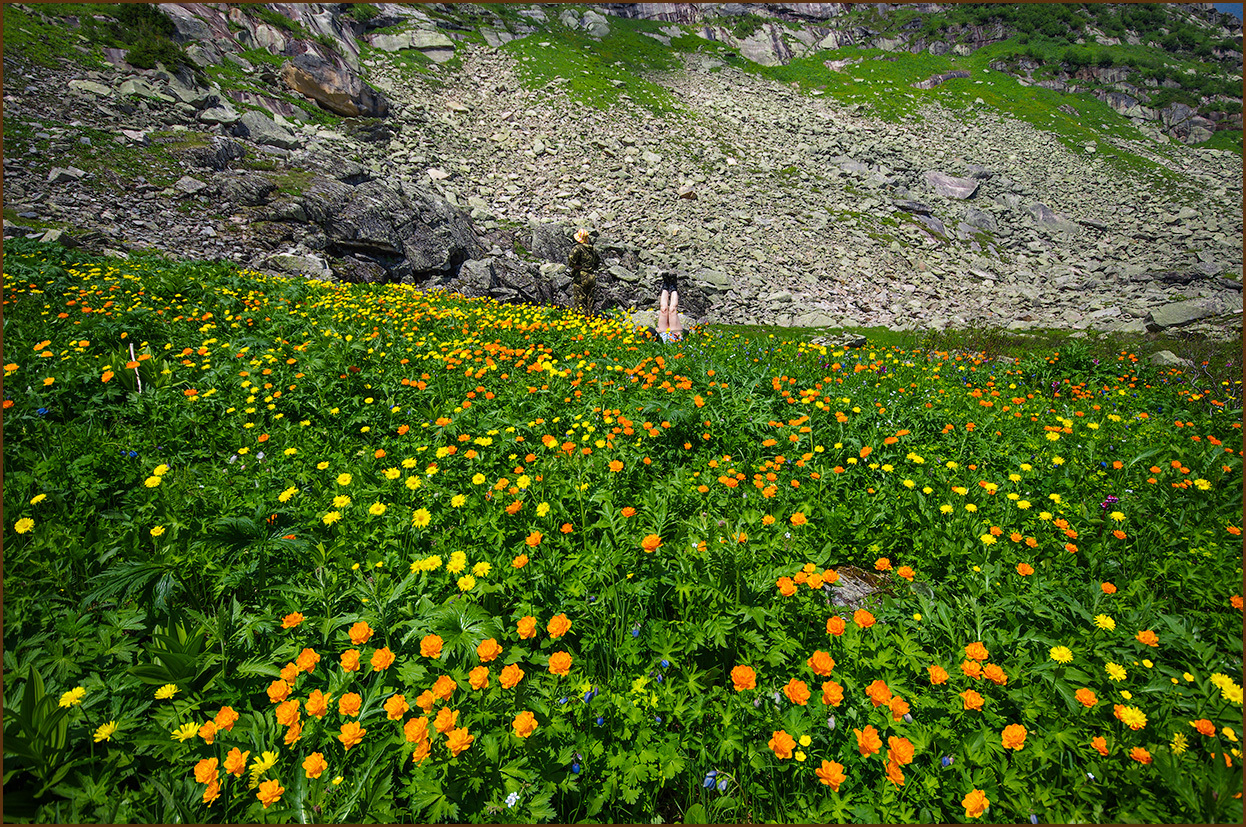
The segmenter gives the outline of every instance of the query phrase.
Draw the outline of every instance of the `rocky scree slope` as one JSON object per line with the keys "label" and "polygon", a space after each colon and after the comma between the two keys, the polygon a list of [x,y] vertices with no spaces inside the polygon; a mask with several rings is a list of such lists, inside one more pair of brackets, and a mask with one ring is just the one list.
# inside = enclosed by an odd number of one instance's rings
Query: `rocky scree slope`
{"label": "rocky scree slope", "polygon": [[[926,104],[912,121],[892,121],[753,72],[737,45],[710,40],[703,24],[645,21],[640,33],[672,50],[673,68],[609,78],[617,97],[598,110],[568,93],[579,77],[565,66],[539,87],[532,84],[533,66],[556,66],[568,43],[610,45],[634,20],[609,15],[620,7],[505,7],[379,5],[364,23],[332,4],[271,4],[295,24],[293,32],[221,4],[161,4],[201,72],[134,69],[117,50],[104,50],[104,65],[39,67],[5,50],[5,230],[122,252],[149,246],[191,258],[225,258],[262,269],[357,281],[397,281],[510,300],[566,303],[570,286],[562,265],[576,225],[596,229],[607,266],[598,284],[601,307],[652,307],[659,273],[679,273],[688,320],[831,326],[933,327],[987,325],[1130,331],[1178,327],[1215,336],[1241,334],[1241,156],[1118,133],[1074,146],[981,100],[961,112]],[[1114,155],[1149,159],[1151,166],[1131,174],[1110,161]],[[637,102],[656,91],[665,103],[659,111]]]}

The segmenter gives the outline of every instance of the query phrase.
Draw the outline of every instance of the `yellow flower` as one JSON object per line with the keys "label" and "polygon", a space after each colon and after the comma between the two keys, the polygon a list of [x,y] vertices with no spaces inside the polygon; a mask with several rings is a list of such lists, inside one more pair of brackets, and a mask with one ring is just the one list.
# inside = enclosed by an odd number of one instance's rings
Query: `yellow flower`
{"label": "yellow flower", "polygon": [[352,474],[343,472],[336,479],[337,484],[341,486],[348,486],[352,480]]}
{"label": "yellow flower", "polygon": [[155,698],[158,700],[164,700],[172,698],[176,693],[180,691],[178,686],[174,684],[166,684],[155,691]]}
{"label": "yellow flower", "polygon": [[1099,629],[1111,631],[1115,629],[1115,621],[1109,616],[1105,614],[1100,614],[1095,616],[1094,623]]}
{"label": "yellow flower", "polygon": [[152,528],[149,533],[153,537],[158,537],[162,536],[165,532],[165,528],[163,525],[159,525]]}
{"label": "yellow flower", "polygon": [[379,516],[384,514],[387,508],[385,504],[377,502],[369,507],[369,513],[375,516]]}
{"label": "yellow flower", "polygon": [[21,534],[27,533],[31,531],[35,524],[33,519],[26,517],[18,520],[15,525],[15,529],[16,533]]}
{"label": "yellow flower", "polygon": [[452,574],[458,574],[464,570],[466,566],[466,555],[461,551],[456,551],[451,554],[450,560],[446,567],[447,571]]}
{"label": "yellow flower", "polygon": [[[1065,461],[1063,457],[1059,456],[1052,456],[1052,463],[1058,466],[1064,464]],[[1053,496],[1058,496],[1057,494]]]}
{"label": "yellow flower", "polygon": [[478,473],[473,476],[471,482],[476,485],[481,485],[486,481],[486,477],[482,473]]}
{"label": "yellow flower", "polygon": [[531,480],[527,473],[519,476],[515,483],[517,488],[524,489],[530,486]]}
{"label": "yellow flower", "polygon": [[327,461],[322,461],[316,465],[317,470],[324,470],[328,468],[329,464]]}
{"label": "yellow flower", "polygon": [[386,479],[392,481],[398,478],[402,472],[396,467],[392,467],[384,470],[383,473]]}
{"label": "yellow flower", "polygon": [[40,493],[35,496],[31,499],[29,504],[36,505],[46,499],[46,494]]}
{"label": "yellow flower", "polygon": [[944,514],[949,514],[953,512],[953,507],[949,504],[945,504],[940,506],[940,512]]}
{"label": "yellow flower", "polygon": [[1181,755],[1186,751],[1188,744],[1187,738],[1181,731],[1173,734],[1172,740],[1170,744],[1170,749],[1173,755]]}
{"label": "yellow flower", "polygon": [[807,747],[811,745],[812,741],[811,737],[808,735],[802,735],[798,741],[799,745],[803,747]]}
{"label": "yellow flower", "polygon": [[161,477],[157,476],[150,476],[144,481],[144,485],[149,488],[158,487],[161,483]]}
{"label": "yellow flower", "polygon": [[199,725],[192,721],[187,723],[172,731],[172,737],[180,743],[195,737],[198,733]]}
{"label": "yellow flower", "polygon": [[542,502],[538,504],[536,509],[536,513],[538,517],[543,517],[547,515],[550,510],[550,505],[546,502]]}
{"label": "yellow flower", "polygon": [[62,694],[59,701],[59,707],[71,707],[80,704],[86,693],[85,687],[79,686]]}
{"label": "yellow flower", "polygon": [[458,508],[464,505],[466,501],[466,496],[461,494],[457,494],[452,497],[450,502],[452,507]]}
{"label": "yellow flower", "polygon": [[260,777],[274,766],[277,762],[279,757],[276,752],[264,751],[261,757],[257,757],[253,762],[249,771],[251,776],[248,787],[253,788],[258,784]]}
{"label": "yellow flower", "polygon": [[323,516],[322,521],[325,525],[330,525],[340,520],[342,515],[336,511],[330,511]]}
{"label": "yellow flower", "polygon": [[283,491],[278,498],[280,502],[285,503],[298,493],[298,488],[295,486],[291,486]]}
{"label": "yellow flower", "polygon": [[426,508],[419,508],[414,513],[412,519],[413,526],[420,528],[427,527],[431,520],[431,514]]}
{"label": "yellow flower", "polygon": [[1121,681],[1126,679],[1127,675],[1126,669],[1122,666],[1115,663],[1110,662],[1104,665],[1110,679],[1114,681]]}
{"label": "yellow flower", "polygon": [[465,592],[471,590],[474,586],[476,582],[475,578],[471,575],[465,575],[457,580],[457,584],[461,591]]}
{"label": "yellow flower", "polygon": [[93,739],[95,743],[110,740],[112,736],[118,728],[115,720],[101,725],[96,729],[93,735]]}
{"label": "yellow flower", "polygon": [[980,539],[983,544],[988,546],[996,543],[997,542],[995,537],[988,533],[981,536]]}
{"label": "yellow flower", "polygon": [[475,564],[472,570],[474,575],[478,577],[486,577],[491,571],[491,564],[484,561],[482,561]]}
{"label": "yellow flower", "polygon": [[805,752],[798,750],[794,754],[795,759],[799,762],[803,762],[808,758]]}
{"label": "yellow flower", "polygon": [[1019,500],[1016,504],[1017,508],[1021,510],[1027,510],[1031,507],[1031,503],[1026,500]]}
{"label": "yellow flower", "polygon": [[1109,514],[1109,517],[1116,522],[1121,522],[1125,520],[1125,516],[1122,512],[1114,511]]}
{"label": "yellow flower", "polygon": [[1073,655],[1070,649],[1065,646],[1057,646],[1051,648],[1050,653],[1051,658],[1059,663],[1066,664],[1072,661]]}
{"label": "yellow flower", "polygon": [[352,501],[350,497],[346,495],[339,495],[334,497],[333,503],[334,507],[338,509],[347,507]]}

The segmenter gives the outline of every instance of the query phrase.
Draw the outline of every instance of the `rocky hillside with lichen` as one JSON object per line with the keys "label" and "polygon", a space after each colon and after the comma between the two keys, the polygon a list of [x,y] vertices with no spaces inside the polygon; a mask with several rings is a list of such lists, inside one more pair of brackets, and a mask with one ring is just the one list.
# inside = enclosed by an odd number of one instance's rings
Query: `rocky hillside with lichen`
{"label": "rocky hillside with lichen", "polygon": [[597,5],[161,4],[136,13],[92,4],[5,5],[4,231],[132,255],[150,249],[318,278],[409,283],[508,300],[566,302],[570,286],[562,265],[576,225],[594,229],[607,262],[597,290],[601,308],[652,307],[659,273],[678,273],[688,319],[826,327],[1050,327],[1137,332],[1176,327],[1211,336],[1240,333],[1242,249],[1241,107],[1225,91],[1241,85],[1240,23],[1198,5],[1107,14],[1093,3],[1080,17],[1051,12],[1052,20],[935,4],[603,4]]}

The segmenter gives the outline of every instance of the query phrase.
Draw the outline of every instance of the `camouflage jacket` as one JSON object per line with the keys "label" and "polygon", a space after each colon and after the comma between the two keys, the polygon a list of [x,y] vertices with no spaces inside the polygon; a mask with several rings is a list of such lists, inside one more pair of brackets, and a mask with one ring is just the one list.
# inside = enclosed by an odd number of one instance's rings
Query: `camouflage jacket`
{"label": "camouflage jacket", "polygon": [[579,283],[584,276],[595,272],[600,263],[600,257],[591,245],[578,243],[568,257],[568,265],[574,282]]}

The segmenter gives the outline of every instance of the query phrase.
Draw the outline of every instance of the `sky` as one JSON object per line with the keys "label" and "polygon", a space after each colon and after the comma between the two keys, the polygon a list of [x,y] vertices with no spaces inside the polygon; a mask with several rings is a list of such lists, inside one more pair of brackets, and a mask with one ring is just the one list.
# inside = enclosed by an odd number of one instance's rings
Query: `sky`
{"label": "sky", "polygon": [[1243,3],[1213,3],[1214,7],[1219,11],[1234,14],[1240,21],[1243,17]]}

